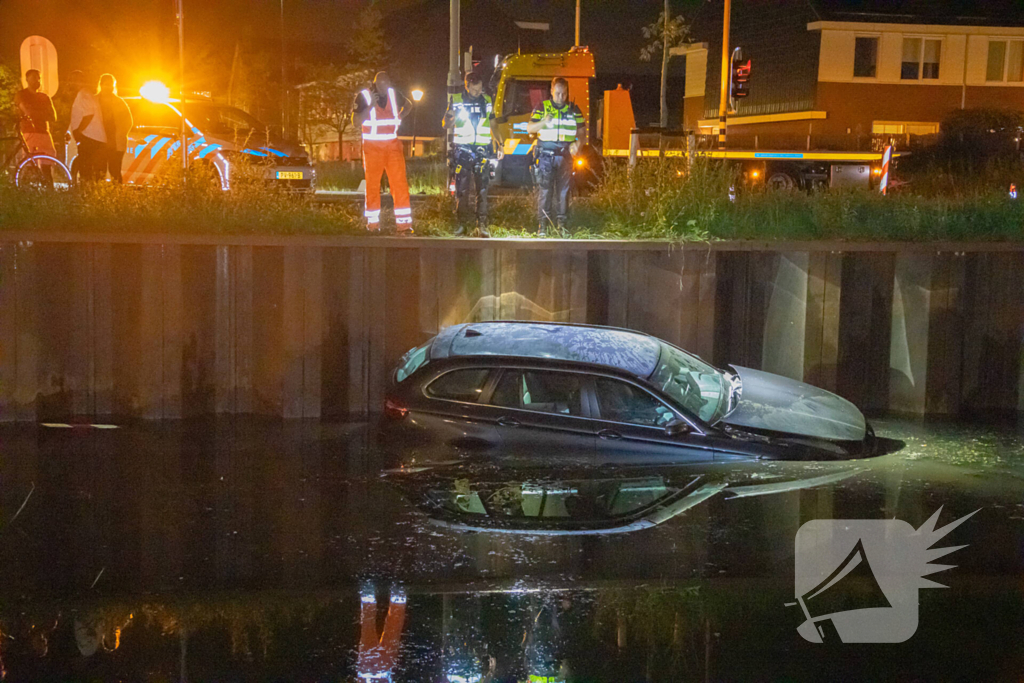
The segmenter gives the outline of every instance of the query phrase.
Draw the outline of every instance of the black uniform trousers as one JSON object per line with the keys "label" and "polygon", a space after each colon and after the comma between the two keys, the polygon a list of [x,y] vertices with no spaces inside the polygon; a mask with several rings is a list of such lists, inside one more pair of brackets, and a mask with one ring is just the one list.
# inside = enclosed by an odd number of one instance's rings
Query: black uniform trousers
{"label": "black uniform trousers", "polygon": [[538,150],[537,179],[539,191],[537,216],[538,224],[547,226],[553,223],[563,227],[568,215],[569,192],[571,188],[573,169],[573,158],[569,151],[567,144],[563,148],[548,150],[543,149]]}
{"label": "black uniform trousers", "polygon": [[453,161],[453,171],[455,178],[456,214],[459,226],[468,227],[472,224],[474,212],[470,196],[471,186],[475,184],[476,195],[475,218],[478,226],[486,227],[488,218],[488,192],[490,177],[490,164],[485,151],[490,147],[466,145],[459,145],[454,148]]}

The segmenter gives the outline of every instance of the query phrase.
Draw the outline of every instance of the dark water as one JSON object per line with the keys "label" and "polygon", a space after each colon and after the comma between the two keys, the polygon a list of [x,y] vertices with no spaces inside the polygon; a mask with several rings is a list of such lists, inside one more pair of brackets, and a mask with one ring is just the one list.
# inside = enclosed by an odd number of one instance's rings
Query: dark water
{"label": "dark water", "polygon": [[[875,423],[878,434],[906,441],[902,451],[859,463],[783,463],[721,467],[714,472],[613,472],[553,476],[488,471],[456,474],[421,489],[397,486],[380,476],[381,464],[364,425],[244,421],[124,426],[117,430],[0,427],[0,651],[7,680],[196,681],[348,681],[362,672],[391,670],[394,681],[475,681],[489,668],[494,681],[526,681],[531,674],[569,681],[806,680],[1021,680],[1024,661],[1024,433],[1011,426],[924,425],[887,419]],[[936,546],[968,545],[936,562],[956,567],[928,576],[947,588],[920,588],[918,627],[908,641],[893,644],[806,642],[796,630],[805,617],[794,603],[795,537],[802,524],[813,519],[900,519],[918,529],[941,506],[940,526],[980,509]],[[487,501],[489,511],[530,510],[501,528],[533,524],[547,514],[557,529],[561,517],[609,516],[614,507],[628,512],[688,486],[690,481],[727,481],[736,486],[669,515],[648,529],[602,535],[530,535],[462,530],[431,523],[424,500],[470,520],[484,519],[473,500]],[[803,489],[741,489],[811,479]]]}

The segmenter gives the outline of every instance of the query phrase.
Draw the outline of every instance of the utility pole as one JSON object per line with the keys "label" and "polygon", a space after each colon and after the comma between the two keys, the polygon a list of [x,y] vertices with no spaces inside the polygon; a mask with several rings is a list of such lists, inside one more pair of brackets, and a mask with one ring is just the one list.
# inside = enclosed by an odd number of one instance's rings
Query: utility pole
{"label": "utility pole", "polygon": [[282,127],[282,138],[287,139],[288,119],[288,102],[289,96],[287,72],[285,25],[284,0],[280,0],[280,23],[281,45],[281,81]]}
{"label": "utility pole", "polygon": [[460,0],[450,0],[450,36],[448,81],[447,82],[449,95],[457,93],[460,85],[460,57],[461,53],[460,44]]}
{"label": "utility pole", "polygon": [[729,48],[730,34],[731,0],[724,0],[723,33],[721,79],[718,145],[719,150],[724,150],[726,146],[726,134],[728,99],[728,89],[730,70],[730,52]]}
{"label": "utility pole", "polygon": [[179,105],[181,109],[181,132],[182,168],[185,173],[183,177],[183,182],[187,182],[188,159],[188,137],[186,127],[185,103],[186,99],[185,91],[184,26],[183,0],[176,0],[176,15],[178,27],[179,53]]}
{"label": "utility pole", "polygon": [[581,0],[576,0],[575,27],[575,46],[579,47],[581,42],[580,33],[581,4]]}
{"label": "utility pole", "polygon": [[669,0],[664,0],[663,43],[663,52],[661,72],[660,97],[660,126],[664,131],[668,126],[667,83],[667,73],[669,58],[669,33],[670,11],[670,4]]}
{"label": "utility pole", "polygon": [[[450,36],[449,59],[449,69],[447,82],[448,102],[450,103],[453,95],[458,93],[461,85],[459,65],[461,52],[460,47],[460,0],[450,0]],[[450,152],[452,136],[450,130],[446,135],[446,152]]]}

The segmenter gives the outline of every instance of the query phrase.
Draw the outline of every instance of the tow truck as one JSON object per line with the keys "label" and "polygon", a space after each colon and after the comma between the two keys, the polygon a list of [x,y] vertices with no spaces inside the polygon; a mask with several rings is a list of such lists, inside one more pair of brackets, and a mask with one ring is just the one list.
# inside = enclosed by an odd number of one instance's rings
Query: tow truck
{"label": "tow truck", "polygon": [[594,56],[587,47],[575,47],[564,53],[516,54],[507,56],[495,71],[491,80],[498,130],[504,145],[504,158],[498,165],[495,177],[496,184],[507,186],[525,186],[531,183],[530,174],[531,152],[535,138],[525,130],[534,109],[550,96],[551,80],[556,77],[564,77],[569,83],[569,100],[576,103],[587,122],[583,143],[588,145],[591,114],[590,81],[596,76]]}
{"label": "tow truck", "polygon": [[751,186],[761,185],[773,189],[814,189],[828,187],[875,187],[881,175],[882,151],[700,149],[695,136],[688,132],[637,128],[629,91],[620,88],[603,92],[600,144],[593,144],[589,137],[592,112],[591,81],[596,75],[594,56],[587,47],[575,47],[564,53],[516,54],[506,57],[495,71],[491,81],[499,132],[504,143],[504,158],[496,170],[495,183],[504,186],[526,186],[531,184],[530,169],[534,139],[525,129],[533,109],[549,96],[551,79],[560,76],[569,81],[569,99],[578,105],[587,123],[583,147],[575,162],[575,173],[599,174],[605,158],[686,157],[692,148],[694,156],[738,164],[744,181]]}
{"label": "tow truck", "polygon": [[[636,128],[629,92],[620,88],[613,91],[605,91],[602,128],[603,156],[632,158],[657,157],[686,157],[692,148],[695,158],[703,158],[738,164],[745,184],[752,186],[761,185],[770,189],[811,189],[845,187],[874,188],[881,175],[883,151],[782,150],[760,149],[700,149],[697,135],[687,131],[669,131]],[[898,158],[901,153],[895,152],[892,157]]]}

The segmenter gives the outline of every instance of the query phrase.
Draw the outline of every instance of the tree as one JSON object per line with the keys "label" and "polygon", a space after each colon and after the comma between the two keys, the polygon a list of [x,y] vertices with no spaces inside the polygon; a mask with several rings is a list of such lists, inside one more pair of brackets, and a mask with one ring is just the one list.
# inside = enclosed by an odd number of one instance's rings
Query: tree
{"label": "tree", "polygon": [[662,128],[668,128],[667,83],[667,71],[671,48],[685,44],[689,37],[690,29],[683,16],[670,17],[669,0],[665,0],[664,10],[660,15],[658,21],[642,28],[643,37],[651,41],[641,49],[641,60],[650,61],[656,54],[660,53],[662,58],[661,77],[660,110],[661,114],[660,123]]}
{"label": "tree", "polygon": [[319,64],[308,68],[308,82],[301,87],[299,122],[303,137],[308,147],[319,137],[318,133],[325,127],[331,129],[337,136],[340,154],[344,144],[344,137],[350,126],[350,116],[352,105],[358,92],[373,76],[374,72],[385,65],[389,50],[382,24],[382,15],[376,5],[369,5],[358,14],[351,34],[346,44],[348,57],[344,68],[334,64]]}
{"label": "tree", "polygon": [[13,130],[19,119],[14,102],[15,95],[21,87],[21,80],[17,68],[13,68],[5,64],[0,64],[0,134],[5,135],[8,130]]}
{"label": "tree", "polygon": [[350,70],[332,65],[321,65],[310,70],[313,80],[299,87],[300,93],[299,123],[303,140],[312,155],[312,143],[320,137],[320,132],[325,128],[329,128],[337,137],[340,153],[344,145],[344,137],[351,124],[350,114],[356,95],[362,87],[373,75],[372,69]]}
{"label": "tree", "polygon": [[350,56],[349,65],[349,71],[377,69],[383,66],[387,59],[389,50],[382,24],[382,16],[380,10],[374,5],[370,5],[358,13],[354,27],[346,44]]}

